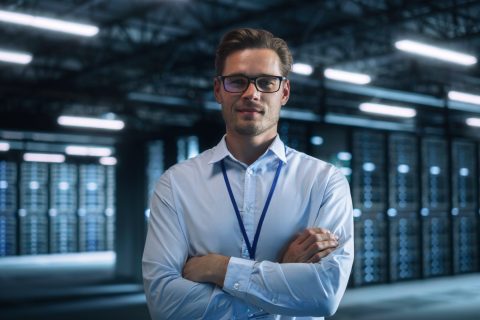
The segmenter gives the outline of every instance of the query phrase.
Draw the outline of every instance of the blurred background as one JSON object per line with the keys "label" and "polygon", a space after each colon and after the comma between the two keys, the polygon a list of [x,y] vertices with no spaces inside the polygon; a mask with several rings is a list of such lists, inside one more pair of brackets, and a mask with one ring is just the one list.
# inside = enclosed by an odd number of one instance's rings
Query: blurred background
{"label": "blurred background", "polygon": [[225,128],[212,93],[215,48],[224,32],[237,27],[265,28],[288,41],[296,63],[289,77],[292,88],[291,100],[282,110],[279,132],[285,144],[338,166],[349,180],[354,204],[356,258],[346,295],[334,319],[478,319],[480,314],[479,160],[480,154],[480,1],[331,0],[317,1],[267,0],[263,1],[229,0],[125,1],[86,0],[44,1],[8,0],[0,1],[0,319],[149,319],[141,282],[141,258],[149,215],[148,202],[154,183],[167,168],[217,144]]}

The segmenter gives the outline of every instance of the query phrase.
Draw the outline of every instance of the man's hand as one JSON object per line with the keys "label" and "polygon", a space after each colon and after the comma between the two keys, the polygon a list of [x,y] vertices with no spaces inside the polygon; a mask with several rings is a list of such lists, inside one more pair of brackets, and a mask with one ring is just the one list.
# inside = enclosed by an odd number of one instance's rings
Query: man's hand
{"label": "man's hand", "polygon": [[316,263],[333,251],[338,245],[337,237],[330,232],[329,230],[321,228],[310,228],[304,230],[302,233],[298,234],[296,238],[289,244],[281,260],[281,263]]}
{"label": "man's hand", "polygon": [[189,280],[196,282],[203,282],[212,283],[218,285],[219,287],[223,287],[225,277],[229,260],[231,258],[216,254],[209,254],[204,256],[192,257],[187,260],[183,269],[183,277]]}

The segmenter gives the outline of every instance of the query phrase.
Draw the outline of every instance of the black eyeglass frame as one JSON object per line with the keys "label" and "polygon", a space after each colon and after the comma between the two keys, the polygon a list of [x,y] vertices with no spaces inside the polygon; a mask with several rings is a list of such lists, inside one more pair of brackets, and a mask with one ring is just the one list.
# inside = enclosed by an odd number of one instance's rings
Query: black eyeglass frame
{"label": "black eyeglass frame", "polygon": [[[222,82],[224,90],[227,92],[232,93],[242,93],[246,91],[252,81],[257,91],[264,93],[274,93],[279,91],[281,87],[281,83],[286,80],[288,80],[288,78],[283,76],[265,75],[263,75],[255,77],[249,77],[245,75],[232,75],[228,76],[217,76],[216,78],[220,80]],[[224,79],[232,78],[234,77],[240,77],[244,78],[248,80],[247,84],[243,90],[241,91],[230,91],[226,88]],[[257,84],[257,80],[260,78],[275,78],[279,80],[279,84],[277,89],[274,91],[266,91],[259,89],[259,88]]]}

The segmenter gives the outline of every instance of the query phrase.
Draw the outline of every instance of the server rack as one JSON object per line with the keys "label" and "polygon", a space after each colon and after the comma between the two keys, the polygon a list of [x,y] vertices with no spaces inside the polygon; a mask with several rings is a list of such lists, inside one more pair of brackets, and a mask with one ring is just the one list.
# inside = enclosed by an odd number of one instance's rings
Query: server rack
{"label": "server rack", "polygon": [[50,241],[50,253],[67,253],[77,251],[77,218],[76,214],[77,202],[77,166],[73,164],[60,163],[50,165],[50,202],[49,219]]}
{"label": "server rack", "polygon": [[352,174],[352,155],[350,151],[350,147],[348,141],[348,128],[342,127],[333,127],[327,126],[325,127],[312,127],[310,138],[310,146],[309,154],[322,160],[332,164],[341,171],[350,183]]}
{"label": "server rack", "polygon": [[353,198],[355,233],[355,249],[356,257],[353,269],[353,284],[358,285],[387,282],[387,261],[387,234],[385,213],[386,195],[385,137],[382,133],[366,131],[354,131],[353,136]]}
{"label": "server rack", "polygon": [[78,212],[79,234],[79,251],[102,251],[106,250],[106,236],[105,232],[106,226],[105,210],[106,206],[105,195],[105,167],[94,164],[80,164],[79,207]]}
{"label": "server rack", "polygon": [[38,254],[44,254],[48,252],[48,220],[47,216],[48,210],[48,165],[45,163],[31,162],[21,162],[20,179],[20,207],[18,211],[19,219],[19,251],[21,255]]}
{"label": "server rack", "polygon": [[427,137],[422,140],[421,146],[422,152],[422,199],[421,219],[423,263],[422,272],[424,277],[428,277],[446,275],[451,273],[450,222],[448,210],[450,205],[450,195],[448,169],[448,148],[447,143],[444,139],[433,137]]}
{"label": "server rack", "polygon": [[146,176],[147,188],[145,217],[145,221],[147,224],[150,214],[150,203],[155,187],[155,185],[160,177],[164,171],[164,142],[161,140],[150,141],[147,145],[147,161]]}
{"label": "server rack", "polygon": [[389,270],[390,280],[394,281],[419,278],[421,274],[420,225],[418,214],[419,205],[418,170],[418,144],[415,136],[399,133],[395,133],[388,136],[389,184],[388,188],[389,192],[389,209],[387,209],[389,241]]}
{"label": "server rack", "polygon": [[199,140],[197,136],[191,135],[189,136],[181,136],[177,138],[177,163],[178,163],[193,157],[199,154]]}
{"label": "server rack", "polygon": [[308,141],[307,143],[308,131],[308,127],[305,125],[298,122],[291,121],[281,120],[279,124],[278,130],[280,137],[285,144],[290,147],[299,151],[303,152],[307,152],[308,148],[307,149]]}
{"label": "server rack", "polygon": [[106,176],[106,202],[105,217],[106,221],[105,224],[106,250],[111,251],[115,251],[115,239],[116,227],[115,229],[116,221],[116,203],[115,199],[116,189],[116,166],[105,166]]}
{"label": "server rack", "polygon": [[17,242],[16,237],[17,221],[16,217],[17,207],[17,166],[15,162],[4,160],[0,160],[0,256],[8,256],[15,255],[17,251]]}
{"label": "server rack", "polygon": [[472,272],[478,270],[479,249],[478,245],[476,209],[478,205],[477,200],[477,192],[476,147],[473,142],[461,140],[454,140],[452,143],[452,200],[451,221],[452,227],[453,273],[459,273]]}

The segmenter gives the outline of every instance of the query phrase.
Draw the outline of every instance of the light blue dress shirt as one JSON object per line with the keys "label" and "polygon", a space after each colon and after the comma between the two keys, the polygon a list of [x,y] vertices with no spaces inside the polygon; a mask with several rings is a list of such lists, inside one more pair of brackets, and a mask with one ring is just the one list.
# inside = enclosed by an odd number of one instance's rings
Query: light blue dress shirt
{"label": "light blue dress shirt", "polygon": [[[151,212],[143,259],[144,285],[150,312],[154,320],[164,319],[320,319],[335,312],[345,291],[353,260],[353,222],[351,196],[347,180],[334,166],[285,146],[277,136],[269,148],[259,159],[249,166],[235,159],[227,148],[224,137],[217,146],[206,151],[194,158],[173,166],[164,173],[157,184],[151,202]],[[328,229],[339,237],[339,247],[318,263],[279,263],[282,253],[295,235],[309,227],[320,227]],[[228,266],[223,288],[210,284],[193,282],[182,278],[183,267],[188,257],[208,254],[215,253],[231,257]],[[258,222],[274,177],[279,160],[284,163],[259,237],[255,262],[250,259],[223,177],[220,162],[224,158],[226,171],[249,238],[252,243]]]}

